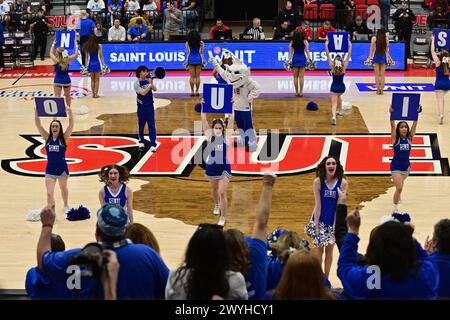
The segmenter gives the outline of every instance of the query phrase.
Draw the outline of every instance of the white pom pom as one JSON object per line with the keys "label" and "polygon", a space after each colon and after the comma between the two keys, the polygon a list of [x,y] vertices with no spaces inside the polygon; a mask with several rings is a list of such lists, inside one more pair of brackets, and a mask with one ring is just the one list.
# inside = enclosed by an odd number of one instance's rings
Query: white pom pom
{"label": "white pom pom", "polygon": [[383,216],[382,216],[380,220],[379,225],[381,225],[387,222],[392,221],[397,221],[390,215],[385,215]]}
{"label": "white pom pom", "polygon": [[342,104],[342,110],[350,110],[352,109],[352,105],[351,103],[347,101],[343,101]]}
{"label": "white pom pom", "polygon": [[28,211],[26,215],[26,220],[29,221],[40,221],[40,214],[42,210],[43,209],[33,209],[29,211]]}
{"label": "white pom pom", "polygon": [[79,115],[83,115],[89,113],[90,110],[89,109],[86,105],[82,105],[78,108],[75,108],[74,113]]}

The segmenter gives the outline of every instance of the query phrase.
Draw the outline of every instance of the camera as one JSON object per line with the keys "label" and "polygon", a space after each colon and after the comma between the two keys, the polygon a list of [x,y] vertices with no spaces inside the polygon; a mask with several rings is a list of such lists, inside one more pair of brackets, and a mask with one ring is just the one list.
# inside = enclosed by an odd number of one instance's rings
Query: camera
{"label": "camera", "polygon": [[108,256],[103,253],[103,247],[98,243],[94,242],[86,245],[81,251],[81,252],[72,258],[70,265],[76,265],[80,268],[82,277],[89,277],[99,279],[102,274],[107,268],[108,260]]}

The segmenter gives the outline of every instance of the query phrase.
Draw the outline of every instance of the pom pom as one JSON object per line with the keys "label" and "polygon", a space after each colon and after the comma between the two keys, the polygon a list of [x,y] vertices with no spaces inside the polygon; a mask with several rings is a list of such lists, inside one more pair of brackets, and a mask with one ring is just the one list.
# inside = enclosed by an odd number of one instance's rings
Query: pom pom
{"label": "pom pom", "polygon": [[276,242],[281,235],[288,232],[288,230],[282,229],[278,227],[270,234],[267,237],[268,242]]}
{"label": "pom pom", "polygon": [[28,211],[26,215],[26,220],[29,221],[34,221],[32,222],[40,221],[40,214],[42,210],[43,209],[33,209],[29,211]]}
{"label": "pom pom", "polygon": [[342,104],[342,110],[350,110],[352,109],[352,105],[351,103],[347,101],[343,101]]}
{"label": "pom pom", "polygon": [[290,71],[292,67],[292,62],[288,60],[284,61],[284,66],[285,70]]}
{"label": "pom pom", "polygon": [[102,76],[107,74],[110,73],[110,68],[106,65],[102,65],[101,76],[102,74]]}
{"label": "pom pom", "polygon": [[316,69],[316,62],[308,58],[306,62],[306,70],[311,70],[311,71]]}
{"label": "pom pom", "polygon": [[194,107],[195,112],[201,113],[200,112],[202,111],[202,105],[201,103],[197,103]]}
{"label": "pom pom", "polygon": [[315,101],[311,101],[307,103],[306,109],[312,111],[316,111],[318,110],[318,106],[317,103],[313,102]]}
{"label": "pom pom", "polygon": [[394,212],[393,214],[392,212],[392,217],[396,220],[401,223],[411,222],[411,218],[409,214],[407,213],[403,213],[403,214],[398,212]]}
{"label": "pom pom", "polygon": [[88,76],[89,74],[88,68],[87,67],[82,65],[80,69],[80,73],[84,76]]}
{"label": "pom pom", "polygon": [[74,108],[73,112],[78,115],[83,115],[89,113],[90,110],[89,109],[86,105],[82,105],[78,108]]}
{"label": "pom pom", "polygon": [[66,219],[70,221],[74,221],[85,220],[90,218],[90,210],[82,205],[81,205],[76,209],[72,208],[67,214],[67,218]]}

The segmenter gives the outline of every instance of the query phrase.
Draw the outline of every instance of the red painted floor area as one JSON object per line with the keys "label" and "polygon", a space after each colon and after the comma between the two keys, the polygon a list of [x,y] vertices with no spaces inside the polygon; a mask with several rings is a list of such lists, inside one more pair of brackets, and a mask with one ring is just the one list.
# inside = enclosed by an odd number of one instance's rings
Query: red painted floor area
{"label": "red painted floor area", "polygon": [[[45,66],[36,66],[33,68],[21,68],[5,71],[0,74],[0,79],[14,79],[23,76],[23,78],[50,78],[54,77],[54,68],[50,64]],[[414,68],[409,64],[406,71],[387,71],[386,76],[396,77],[394,76],[405,77],[434,77],[435,73],[434,69],[420,68]],[[283,70],[252,70],[252,75],[259,76],[290,75],[291,72]],[[127,77],[129,76],[134,77],[134,70],[129,71],[114,71],[107,75],[109,77]],[[347,71],[346,76],[368,76],[373,75],[373,71]],[[328,72],[325,70],[318,70],[316,71],[307,71],[306,74],[312,76],[328,76]],[[188,72],[184,70],[178,71],[168,71],[166,76],[188,76]],[[79,72],[74,71],[70,75],[75,77],[82,76]],[[212,71],[204,71],[205,74]]]}

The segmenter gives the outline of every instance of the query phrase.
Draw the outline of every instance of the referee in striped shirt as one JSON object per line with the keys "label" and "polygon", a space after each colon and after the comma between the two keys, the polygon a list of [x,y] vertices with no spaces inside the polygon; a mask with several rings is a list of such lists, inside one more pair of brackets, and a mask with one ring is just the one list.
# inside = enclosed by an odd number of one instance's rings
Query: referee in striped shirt
{"label": "referee in striped shirt", "polygon": [[242,37],[245,41],[245,39],[250,40],[248,39],[255,40],[263,40],[265,39],[265,35],[262,27],[261,26],[261,20],[258,18],[254,18],[253,21],[253,25],[251,26],[246,27],[246,28],[243,33],[243,37]]}

